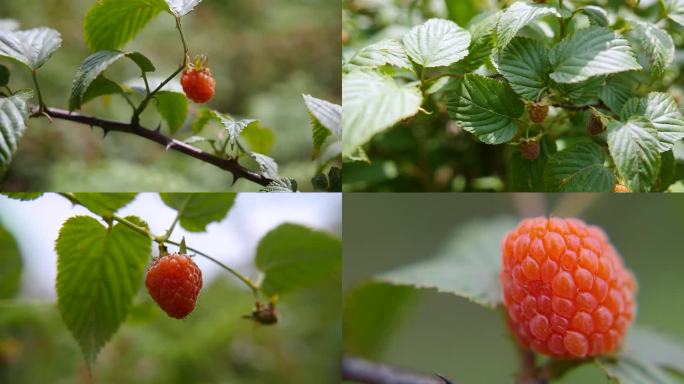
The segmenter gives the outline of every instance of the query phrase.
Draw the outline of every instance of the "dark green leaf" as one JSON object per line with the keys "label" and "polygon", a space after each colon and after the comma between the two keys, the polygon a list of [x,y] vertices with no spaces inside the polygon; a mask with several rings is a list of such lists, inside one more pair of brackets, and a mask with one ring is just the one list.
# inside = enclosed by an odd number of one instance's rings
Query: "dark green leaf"
{"label": "dark green leaf", "polygon": [[9,83],[10,75],[9,69],[5,66],[0,64],[0,86],[5,86]]}
{"label": "dark green leaf", "polygon": [[98,97],[107,95],[116,94],[120,94],[125,93],[119,84],[107,78],[102,74],[101,74],[92,82],[83,96],[80,104],[85,104],[94,99]]}
{"label": "dark green leaf", "polygon": [[554,192],[608,192],[613,191],[615,184],[614,174],[605,166],[606,157],[603,148],[591,142],[580,142],[554,155],[549,159],[544,172],[544,183],[547,190]]}
{"label": "dark green leaf", "polygon": [[510,164],[510,178],[509,182],[511,191],[520,192],[536,192],[545,190],[543,177],[545,167],[550,156],[556,153],[556,146],[555,141],[545,138],[540,141],[540,156],[535,160],[529,160],[524,157],[516,147],[512,154]]}
{"label": "dark green leaf", "polygon": [[18,292],[21,284],[21,276],[23,263],[21,254],[17,243],[11,233],[6,230],[1,224],[0,226],[0,244],[3,244],[0,248],[0,299],[9,299],[14,297]]}
{"label": "dark green leaf", "polygon": [[111,216],[119,210],[133,201],[137,194],[135,193],[74,193],[75,198],[85,207],[94,213],[100,216],[107,217]]}
{"label": "dark green leaf", "polygon": [[542,95],[542,91],[546,88],[546,84],[550,70],[548,58],[548,50],[543,43],[535,40],[524,38],[514,38],[503,52],[498,55],[498,67],[499,71],[509,82],[514,91],[527,100],[538,100]]}
{"label": "dark green leaf", "polygon": [[172,135],[175,134],[185,121],[188,113],[188,100],[184,94],[180,93],[165,91],[160,91],[155,96],[157,101],[156,106],[159,113],[166,123]]}
{"label": "dark green leaf", "polygon": [[31,90],[18,92],[11,96],[6,98],[0,98],[0,180],[11,163],[17,148],[20,140],[26,127],[29,112],[27,101],[33,97],[33,93]]}
{"label": "dark green leaf", "polygon": [[213,222],[220,222],[225,218],[232,207],[237,195],[234,193],[161,193],[160,197],[166,205],[181,212],[179,223],[182,227],[191,232],[200,232],[205,231],[207,225]]}

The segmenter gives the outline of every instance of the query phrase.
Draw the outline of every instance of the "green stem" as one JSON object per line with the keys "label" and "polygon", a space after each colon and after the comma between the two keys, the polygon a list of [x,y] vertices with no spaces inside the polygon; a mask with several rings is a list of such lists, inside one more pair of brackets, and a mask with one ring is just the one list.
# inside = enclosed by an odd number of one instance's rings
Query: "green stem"
{"label": "green stem", "polygon": [[141,103],[139,107],[135,111],[131,123],[134,125],[138,125],[139,121],[139,118],[141,114],[146,108],[149,103],[160,90],[185,68],[185,65],[179,67],[176,71],[167,78],[156,88],[151,92],[149,92],[145,99]]}
{"label": "green stem", "polygon": [[141,73],[144,83],[146,91],[147,96],[148,95],[151,93],[150,90],[149,83],[147,78],[146,73],[145,71],[141,71]]}
{"label": "green stem", "polygon": [[41,112],[45,111],[46,107],[46,106],[43,100],[37,77],[37,73],[36,70],[31,71],[33,81],[35,86],[38,98],[40,110]]}
{"label": "green stem", "polygon": [[160,243],[166,242],[169,238],[178,222],[179,222],[180,218],[185,210],[192,196],[188,195],[185,200],[180,206],[177,210],[177,213],[175,218],[171,225],[167,230],[165,233],[159,240]]}
{"label": "green stem", "polygon": [[184,34],[182,29],[180,17],[176,17],[176,27],[179,32],[180,37],[181,39],[184,50],[184,56],[183,67],[187,66],[189,58],[189,51],[187,43],[185,39]]}
{"label": "green stem", "polygon": [[559,0],[558,3],[559,13],[561,13],[560,22],[559,21],[560,31],[559,40],[562,40],[565,36],[565,21],[562,15],[563,5],[563,0]]}

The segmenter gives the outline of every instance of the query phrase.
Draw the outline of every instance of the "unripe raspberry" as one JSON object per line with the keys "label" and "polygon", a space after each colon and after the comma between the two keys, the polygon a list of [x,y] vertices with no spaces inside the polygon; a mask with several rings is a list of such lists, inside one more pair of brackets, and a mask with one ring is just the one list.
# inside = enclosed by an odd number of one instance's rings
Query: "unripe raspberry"
{"label": "unripe raspberry", "polygon": [[549,107],[547,104],[537,103],[531,103],[527,105],[527,109],[528,115],[531,121],[535,123],[541,123],[545,121],[548,115]]}
{"label": "unripe raspberry", "polygon": [[626,186],[622,184],[619,183],[615,185],[614,190],[615,193],[629,193],[631,192],[629,188]]}
{"label": "unripe raspberry", "polygon": [[145,282],[150,295],[169,316],[180,319],[184,318],[194,309],[196,300],[202,286],[202,276],[201,271],[190,257],[184,254],[170,254],[155,259],[148,270]]}
{"label": "unripe raspberry", "polygon": [[592,114],[591,118],[588,125],[587,129],[590,135],[597,135],[601,133],[605,130],[605,126],[602,120],[598,115]]}
{"label": "unripe raspberry", "polygon": [[520,143],[520,151],[523,157],[528,160],[532,161],[536,160],[539,156],[540,152],[540,146],[539,142],[535,140],[523,142]]}
{"label": "unripe raspberry", "polygon": [[503,268],[500,276],[509,326],[521,345],[534,351],[555,357],[570,358],[584,358],[617,351],[634,317],[636,283],[632,275],[602,230],[576,219],[535,218],[524,220],[504,238],[502,249]]}
{"label": "unripe raspberry", "polygon": [[215,81],[212,76],[210,69],[206,65],[206,57],[198,56],[195,60],[193,64],[188,67],[183,73],[181,79],[181,84],[185,93],[188,98],[197,103],[205,103],[213,98],[215,91]]}

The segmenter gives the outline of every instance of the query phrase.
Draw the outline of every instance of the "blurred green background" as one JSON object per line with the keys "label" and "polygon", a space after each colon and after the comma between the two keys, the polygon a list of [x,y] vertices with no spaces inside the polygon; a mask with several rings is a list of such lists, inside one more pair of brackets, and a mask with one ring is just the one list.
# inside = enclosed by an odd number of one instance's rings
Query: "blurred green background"
{"label": "blurred green background", "polygon": [[[281,176],[297,179],[302,188],[310,188],[309,179],[314,175],[316,164],[310,160],[312,145],[310,122],[301,94],[307,94],[339,104],[341,91],[340,68],[340,5],[335,0],[204,0],[182,20],[191,55],[203,53],[209,56],[211,69],[217,83],[216,96],[207,106],[240,118],[256,118],[275,133],[276,141],[270,154],[280,165]],[[3,185],[2,190],[57,191],[223,191],[231,189],[232,176],[215,167],[174,152],[167,152],[157,144],[137,137],[115,133],[102,140],[102,130],[61,121],[50,125],[43,119],[32,119]],[[63,36],[63,46],[39,72],[41,87],[48,106],[66,108],[73,79],[80,64],[90,53],[83,39],[82,29],[84,16],[95,1],[67,0],[2,0],[0,17],[18,20],[21,30],[44,26],[57,29]],[[167,77],[182,61],[182,49],[173,18],[165,12],[152,21],[125,49],[140,51],[151,59],[158,69],[152,76]],[[83,108],[84,113],[124,121],[130,119],[130,108],[121,97],[115,96],[92,101]],[[1,61],[12,70],[11,87],[16,89],[33,86],[27,70],[6,60]],[[134,66],[122,61],[106,72],[115,80],[124,82],[139,75]],[[153,128],[160,124],[155,109],[150,107],[143,118],[144,125]],[[258,186],[240,179],[234,190],[259,190]],[[183,140],[192,135],[188,126],[175,135]]]}
{"label": "blurred green background", "polygon": [[[545,213],[559,215],[570,214],[603,228],[636,276],[639,282],[637,324],[648,326],[684,342],[684,278],[684,259],[682,252],[684,245],[684,197],[673,195],[628,195],[496,194],[344,194],[344,251],[343,290],[345,299],[354,288],[376,274],[434,255],[457,227],[474,220],[517,215],[517,198],[525,204],[543,204]],[[433,290],[421,290],[379,351],[367,357],[386,363],[432,373],[440,373],[460,384],[499,383],[512,383],[518,364],[516,351],[498,312],[484,308],[454,295],[437,293]],[[571,372],[560,383],[609,383],[604,374],[590,364]],[[384,328],[392,328],[393,318],[388,318]]]}

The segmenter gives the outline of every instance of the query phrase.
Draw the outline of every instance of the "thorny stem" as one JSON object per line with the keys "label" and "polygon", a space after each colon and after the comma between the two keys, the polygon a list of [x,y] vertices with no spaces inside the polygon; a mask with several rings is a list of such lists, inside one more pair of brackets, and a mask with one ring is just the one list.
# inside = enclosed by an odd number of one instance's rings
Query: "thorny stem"
{"label": "thorny stem", "polygon": [[[100,216],[106,221],[112,220],[122,224],[134,231],[160,244],[165,243],[181,246],[179,242],[172,241],[164,238],[167,235],[161,236],[155,236],[146,228],[137,225],[126,219],[116,215],[112,215],[109,217]],[[236,277],[248,287],[253,293],[256,298],[258,295],[258,286],[248,278],[236,270],[231,268],[205,253],[191,247],[187,247],[188,250],[208,259],[224,269]],[[61,196],[65,198],[75,205],[84,206],[76,197],[73,193],[57,193]],[[173,222],[177,221],[178,218]]]}
{"label": "thorny stem", "polygon": [[382,364],[359,358],[348,356],[344,356],[342,360],[342,379],[360,383],[373,384],[453,384],[446,378],[437,374],[428,374]]}

